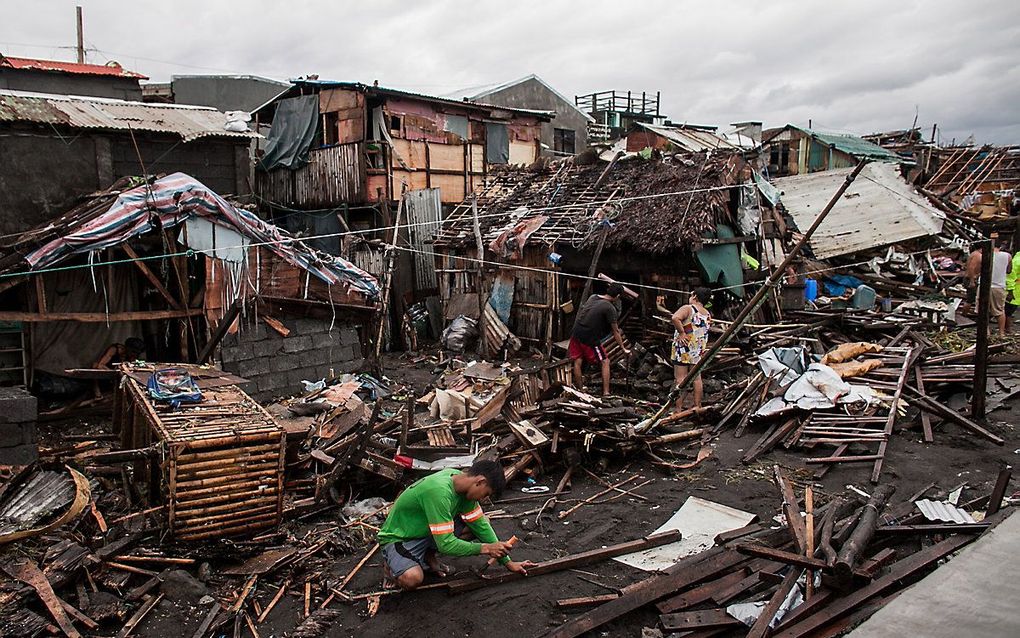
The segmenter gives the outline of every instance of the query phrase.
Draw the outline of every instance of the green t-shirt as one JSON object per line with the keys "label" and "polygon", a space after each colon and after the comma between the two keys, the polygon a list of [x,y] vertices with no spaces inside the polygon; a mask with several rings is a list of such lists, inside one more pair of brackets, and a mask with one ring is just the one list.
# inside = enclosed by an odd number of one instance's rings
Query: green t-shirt
{"label": "green t-shirt", "polygon": [[[379,545],[424,538],[431,534],[440,553],[455,556],[472,556],[481,554],[481,544],[499,542],[496,535],[477,501],[470,501],[454,490],[452,476],[462,473],[455,469],[445,469],[418,480],[400,494],[394,503],[385,522],[378,535]],[[459,514],[481,543],[467,541],[457,538],[454,533],[454,518]],[[508,556],[500,560],[503,565],[510,560]]]}

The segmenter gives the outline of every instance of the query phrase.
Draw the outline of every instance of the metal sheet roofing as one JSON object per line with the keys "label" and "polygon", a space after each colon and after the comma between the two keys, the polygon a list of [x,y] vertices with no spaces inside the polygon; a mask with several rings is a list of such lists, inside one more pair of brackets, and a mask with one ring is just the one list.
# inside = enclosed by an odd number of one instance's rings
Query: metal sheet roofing
{"label": "metal sheet roofing", "polygon": [[869,158],[874,160],[899,162],[904,160],[894,152],[857,136],[823,133],[810,129],[788,124],[787,129],[797,129],[813,137],[818,142],[858,158]]}
{"label": "metal sheet roofing", "polygon": [[[898,165],[876,161],[867,165],[819,227],[809,243],[817,258],[824,259],[888,245],[914,238],[933,235],[941,232],[944,216],[900,176]],[[848,168],[775,179],[774,183],[782,192],[781,201],[801,231],[808,228],[852,169]]]}
{"label": "metal sheet roofing", "polygon": [[25,122],[66,126],[74,128],[112,130],[134,130],[179,135],[185,142],[204,137],[232,137],[249,138],[257,135],[250,132],[233,132],[223,129],[227,121],[225,114],[210,107],[135,102],[101,98],[51,95],[0,89],[0,122]]}
{"label": "metal sheet roofing", "polygon": [[640,126],[671,141],[675,144],[691,152],[700,152],[708,150],[741,150],[741,147],[734,144],[717,134],[702,128],[686,127],[670,127],[637,122]]}
{"label": "metal sheet roofing", "polygon": [[0,55],[0,67],[5,67],[17,69],[85,75],[96,75],[140,79],[140,80],[149,78],[141,74],[126,70],[118,64],[113,62],[104,65],[90,64],[83,64],[61,61],[11,57]]}
{"label": "metal sheet roofing", "polygon": [[921,511],[926,518],[931,521],[937,521],[949,523],[975,523],[974,518],[966,511],[947,501],[942,502],[925,499],[916,501],[915,504]]}

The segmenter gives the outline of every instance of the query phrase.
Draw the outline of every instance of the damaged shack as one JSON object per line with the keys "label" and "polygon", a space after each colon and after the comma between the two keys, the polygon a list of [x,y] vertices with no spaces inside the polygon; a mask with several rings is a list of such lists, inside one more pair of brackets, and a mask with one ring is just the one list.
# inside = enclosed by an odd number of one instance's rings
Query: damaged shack
{"label": "damaged shack", "polygon": [[656,307],[656,289],[668,290],[669,304],[680,301],[680,293],[703,283],[717,284],[734,297],[742,297],[745,275],[741,255],[748,251],[757,252],[758,226],[740,221],[749,208],[758,208],[755,188],[745,186],[753,171],[741,153],[723,152],[671,156],[647,160],[637,157],[593,164],[565,160],[528,169],[505,169],[494,173],[477,196],[458,205],[445,220],[434,244],[440,293],[449,320],[460,314],[479,316],[478,291],[487,299],[496,317],[526,346],[541,350],[568,336],[574,310],[580,306],[587,279],[602,275],[634,283],[620,326],[632,341],[659,338],[666,330],[650,318]]}
{"label": "damaged shack", "polygon": [[236,207],[190,175],[177,173],[156,179],[123,178],[111,188],[88,195],[66,213],[48,223],[3,241],[0,274],[4,326],[19,336],[19,347],[5,361],[25,370],[25,383],[58,390],[66,378],[93,379],[104,374],[93,370],[106,348],[133,338],[143,340],[148,360],[191,362],[209,360],[217,347],[224,367],[253,381],[252,394],[267,397],[297,388],[302,379],[331,376],[331,370],[358,363],[362,355],[358,327],[368,324],[378,291],[375,278],[343,259],[318,252],[244,208]]}

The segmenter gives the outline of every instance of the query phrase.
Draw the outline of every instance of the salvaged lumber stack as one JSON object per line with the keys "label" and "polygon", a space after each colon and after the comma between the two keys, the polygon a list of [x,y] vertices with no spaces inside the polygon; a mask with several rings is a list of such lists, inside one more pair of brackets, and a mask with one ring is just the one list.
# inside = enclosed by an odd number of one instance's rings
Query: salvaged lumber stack
{"label": "salvaged lumber stack", "polygon": [[[177,540],[194,540],[227,537],[277,525],[281,521],[283,500],[284,431],[266,410],[234,384],[202,388],[202,402],[175,406],[151,400],[142,380],[158,368],[152,364],[123,364],[124,375],[115,399],[115,428],[120,432],[124,449],[155,448],[154,459],[136,464],[136,479],[149,480],[149,493],[166,503],[168,529]],[[194,370],[196,376],[203,371],[199,366],[182,366]],[[147,475],[139,477],[138,472],[146,469]]]}

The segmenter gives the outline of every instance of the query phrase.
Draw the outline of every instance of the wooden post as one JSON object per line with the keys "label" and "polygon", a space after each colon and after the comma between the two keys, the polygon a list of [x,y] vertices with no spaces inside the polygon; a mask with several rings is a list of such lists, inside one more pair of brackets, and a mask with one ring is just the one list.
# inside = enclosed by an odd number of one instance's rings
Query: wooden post
{"label": "wooden post", "polygon": [[471,201],[471,207],[473,226],[473,231],[476,243],[476,283],[479,315],[478,324],[479,339],[478,344],[478,352],[483,358],[487,356],[487,346],[484,326],[485,322],[484,308],[487,301],[484,296],[483,274],[484,246],[478,215],[476,195],[472,194]]}
{"label": "wooden post", "polygon": [[374,352],[375,363],[379,361],[389,306],[395,262],[396,250],[404,204],[404,194],[406,190],[406,183],[401,188],[400,198],[396,215],[396,220],[393,228],[392,245],[387,248],[386,259],[386,269],[384,285],[381,298],[380,315]]}
{"label": "wooden post", "polygon": [[849,584],[852,578],[854,566],[859,562],[861,556],[874,534],[879,521],[879,516],[889,499],[895,491],[895,485],[881,485],[875,489],[850,537],[844,542],[838,554],[835,566],[835,575],[844,583]]}
{"label": "wooden post", "polygon": [[971,408],[971,417],[977,419],[984,419],[986,411],[987,374],[989,330],[989,318],[991,281],[994,252],[993,240],[989,239],[982,242],[981,253],[981,270],[978,294],[978,314],[973,389]]}
{"label": "wooden post", "polygon": [[801,251],[853,181],[857,178],[869,160],[863,159],[847,177],[801,238],[788,252],[785,260],[778,266],[736,317],[727,329],[692,368],[683,381],[675,386],[657,412],[651,417],[636,427],[637,433],[644,433],[654,427],[677,398],[725,346],[745,322],[764,301],[770,289],[784,276],[787,266],[791,264]]}

